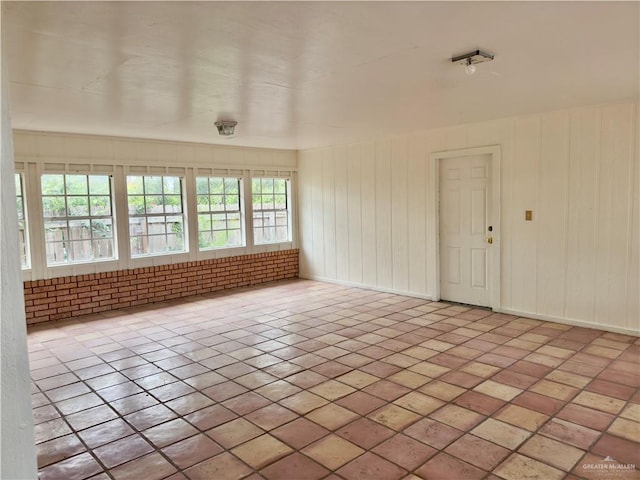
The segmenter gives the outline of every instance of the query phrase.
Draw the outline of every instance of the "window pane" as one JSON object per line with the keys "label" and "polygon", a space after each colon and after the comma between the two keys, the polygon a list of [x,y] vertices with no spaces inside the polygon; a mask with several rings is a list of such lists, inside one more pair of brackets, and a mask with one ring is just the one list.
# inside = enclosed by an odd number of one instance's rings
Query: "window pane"
{"label": "window pane", "polygon": [[261,179],[257,178],[253,178],[255,179],[252,179],[252,191],[254,194],[258,194],[262,192]]}
{"label": "window pane", "polygon": [[197,210],[200,212],[205,211],[209,211],[210,205],[209,200],[209,196],[207,195],[197,195]]}
{"label": "window pane", "polygon": [[144,176],[144,184],[145,194],[149,195],[150,194],[162,194],[162,177],[156,176]]}
{"label": "window pane", "polygon": [[230,178],[226,178],[224,182],[225,182],[225,193],[230,194],[235,194],[239,193],[239,181],[236,179]]}
{"label": "window pane", "polygon": [[128,198],[128,211],[130,215],[137,215],[145,213],[145,204],[144,197],[140,195],[130,195]]}
{"label": "window pane", "polygon": [[95,216],[104,216],[111,215],[111,211],[110,196],[90,196],[90,215]]}
{"label": "window pane", "polygon": [[287,185],[288,180],[280,178],[262,178],[252,180],[252,185],[256,187],[252,193],[253,208],[254,244],[260,244],[290,241],[289,230],[288,189]]}
{"label": "window pane", "polygon": [[127,176],[127,195],[144,194],[143,183],[143,177],[139,176]]}
{"label": "window pane", "polygon": [[92,195],[110,195],[110,177],[105,175],[89,175],[89,193]]}
{"label": "window pane", "polygon": [[66,195],[88,195],[87,177],[86,175],[65,175],[66,179]]}
{"label": "window pane", "polygon": [[[197,199],[198,207],[198,212],[207,212],[198,215],[199,249],[224,248],[233,247],[242,245],[242,234],[239,211],[241,207],[240,188],[240,179],[231,177],[198,177],[197,181],[204,185],[204,178],[207,182],[209,195],[200,194]],[[229,215],[234,216],[230,220]],[[229,214],[224,212],[235,212]]]}
{"label": "window pane", "polygon": [[205,177],[197,177],[196,180],[196,192],[198,195],[207,194],[209,193],[209,183],[207,178]]}
{"label": "window pane", "polygon": [[145,197],[146,213],[163,213],[163,197],[160,195],[154,196],[146,195]]}
{"label": "window pane", "polygon": [[57,175],[47,174],[41,176],[41,191],[42,195],[64,195],[64,175]]}
{"label": "window pane", "polygon": [[68,211],[69,216],[89,216],[89,208],[88,197],[84,196],[82,197],[67,197],[67,201]]}
{"label": "window pane", "polygon": [[94,258],[111,258],[114,256],[113,243],[113,239],[94,239],[92,243],[92,247]]}
{"label": "window pane", "polygon": [[[91,261],[104,258],[114,258],[115,253],[113,243],[110,176],[106,175],[93,175],[69,174],[67,175],[42,175],[41,180],[43,192],[58,192],[58,195],[43,195],[42,199],[47,257],[47,262],[55,264]],[[105,239],[100,256],[95,256],[94,241],[98,236]],[[97,235],[101,228],[103,234]],[[89,195],[90,191],[96,195]]]}
{"label": "window pane", "polygon": [[181,197],[180,195],[168,195],[164,197],[165,207],[165,212],[170,213],[177,213],[182,212],[182,208]]}
{"label": "window pane", "polygon": [[70,220],[68,226],[69,224],[69,239],[73,241],[91,239],[90,220]]}
{"label": "window pane", "polygon": [[162,177],[163,180],[164,194],[176,194],[181,195],[181,185],[179,177]]}

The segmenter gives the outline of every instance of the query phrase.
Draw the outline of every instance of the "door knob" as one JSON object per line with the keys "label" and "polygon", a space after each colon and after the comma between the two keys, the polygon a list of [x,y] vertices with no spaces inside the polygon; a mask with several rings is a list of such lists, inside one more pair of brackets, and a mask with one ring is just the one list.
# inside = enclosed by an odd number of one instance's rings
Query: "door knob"
{"label": "door knob", "polygon": [[488,237],[487,240],[488,243],[491,244],[493,243],[493,237]]}

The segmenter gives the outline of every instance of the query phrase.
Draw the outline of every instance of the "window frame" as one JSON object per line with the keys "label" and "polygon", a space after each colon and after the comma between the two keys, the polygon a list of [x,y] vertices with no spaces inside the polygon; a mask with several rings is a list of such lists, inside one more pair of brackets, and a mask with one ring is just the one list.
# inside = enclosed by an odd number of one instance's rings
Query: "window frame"
{"label": "window frame", "polygon": [[18,231],[22,230],[22,238],[19,237],[19,247],[21,251],[21,255],[20,264],[23,271],[31,269],[31,254],[29,228],[29,215],[27,201],[27,195],[25,187],[25,178],[24,173],[16,171],[14,174],[16,189],[16,204],[21,199],[21,209],[17,208],[18,226]]}
{"label": "window frame", "polygon": [[[129,172],[124,175],[124,194],[125,200],[124,204],[127,214],[126,242],[128,246],[129,260],[136,262],[146,258],[176,255],[184,255],[189,253],[189,225],[187,211],[187,198],[189,194],[187,187],[185,174],[159,173],[135,173]],[[164,235],[166,240],[168,235],[170,235],[167,231],[167,217],[176,217],[178,216],[182,217],[182,242],[183,248],[180,250],[167,250],[160,252],[137,254],[133,254],[132,242],[135,237],[146,238]],[[131,235],[131,218],[144,218],[146,223],[146,218],[160,218],[165,217],[165,230],[164,234],[142,235]],[[165,184],[164,180],[166,177],[177,178],[180,189],[180,200],[181,212],[167,212],[166,209],[165,197],[179,195],[174,193],[165,193]],[[160,177],[162,190],[160,194],[152,193],[146,193],[145,177]],[[163,200],[162,204],[163,212],[146,213],[147,208],[146,197],[155,197],[161,196]],[[132,215],[129,201],[130,197],[143,197],[145,213],[133,213]],[[140,177],[142,180],[142,193],[129,193],[129,177]]]}
{"label": "window frame", "polygon": [[[293,208],[294,208],[292,196],[292,181],[290,176],[266,175],[255,175],[251,177],[251,189],[250,193],[251,205],[251,226],[253,246],[259,248],[285,244],[293,242]],[[287,228],[287,238],[284,240],[278,240],[266,242],[256,242],[256,229],[260,229],[264,231],[267,228],[273,228],[275,236],[277,224],[275,224],[271,227],[263,227],[265,226],[256,227],[255,222],[255,212],[276,212],[286,212]],[[275,208],[275,196],[283,194],[275,192],[275,185],[273,190],[274,204],[274,208],[264,208],[256,209],[254,205],[254,196],[257,195],[263,196],[262,187],[259,193],[254,192],[254,180],[283,180],[285,183],[285,201],[286,207],[282,209]]]}
{"label": "window frame", "polygon": [[[42,216],[42,243],[44,268],[60,268],[99,263],[114,262],[119,261],[117,222],[114,193],[114,179],[112,174],[89,172],[90,173],[65,171],[63,172],[43,172],[39,174],[39,200]],[[101,237],[94,238],[92,229],[90,226],[90,238],[80,241],[89,241],[93,258],[74,261],[66,261],[49,263],[47,251],[49,244],[56,243],[47,240],[46,226],[49,221],[65,221],[69,230],[71,221],[87,220],[91,226],[95,220],[109,219],[111,223],[111,237],[105,237],[111,239],[111,248],[113,253],[112,257],[97,258],[93,257],[94,241]],[[100,177],[107,177],[109,189],[108,195],[109,199],[108,203],[110,210],[110,215],[91,215],[91,197],[106,197],[108,194],[92,194],[89,180],[91,176]],[[65,216],[45,216],[44,198],[63,197],[65,204]],[[63,194],[44,194],[41,189],[44,176],[63,176]],[[68,203],[68,197],[87,197],[88,215],[69,215]],[[67,176],[86,176],[86,194],[68,194],[67,189]],[[66,242],[81,242],[78,240],[70,240]]]}
{"label": "window frame", "polygon": [[[247,226],[245,211],[245,196],[244,179],[245,178],[233,175],[196,175],[195,176],[194,192],[196,209],[195,214],[196,219],[195,223],[196,229],[196,243],[198,252],[207,252],[243,248],[247,247],[247,240],[246,236]],[[226,232],[239,230],[240,238],[240,243],[236,245],[226,245],[218,247],[201,247],[200,242],[200,233]],[[238,214],[239,229],[231,229],[227,228],[223,229],[200,230],[200,215],[210,215],[213,223],[213,215],[219,215],[224,213],[226,226],[228,226],[229,219],[226,214]],[[208,210],[200,210],[199,196],[200,197],[205,195],[209,197],[215,196],[219,196],[223,197],[223,210],[213,210],[210,205]],[[211,193],[211,179],[218,179],[222,180],[223,188],[223,194]],[[238,196],[238,210],[227,210],[226,198],[231,195]],[[226,185],[226,180],[234,180],[237,184],[237,192],[233,193],[227,194]],[[207,179],[207,194],[200,194],[198,188],[198,179]]]}

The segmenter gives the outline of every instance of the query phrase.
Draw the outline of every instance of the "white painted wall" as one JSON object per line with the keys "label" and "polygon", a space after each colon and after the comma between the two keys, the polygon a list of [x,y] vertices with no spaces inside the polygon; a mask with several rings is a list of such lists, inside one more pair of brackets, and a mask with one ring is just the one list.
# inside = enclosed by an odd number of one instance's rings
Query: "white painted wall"
{"label": "white painted wall", "polygon": [[[1,413],[0,478],[10,480],[37,478],[37,472],[33,420],[31,408],[31,397],[23,293],[18,252],[18,238],[16,229],[17,215],[15,199],[14,168],[11,125],[7,82],[2,80],[1,103],[0,172],[0,331],[1,356],[0,365],[1,376],[0,405]],[[2,79],[7,79],[6,55],[2,55]]]}
{"label": "white painted wall", "polygon": [[[435,152],[491,145],[501,146],[501,305],[496,310],[632,333],[640,333],[639,216],[638,104],[633,101],[511,118],[435,130],[392,138],[382,138],[366,143],[302,151],[298,157],[301,264],[301,276],[428,297],[433,296],[434,246],[427,241],[435,227],[429,189],[429,155]],[[524,210],[533,210],[533,222],[524,222]]]}

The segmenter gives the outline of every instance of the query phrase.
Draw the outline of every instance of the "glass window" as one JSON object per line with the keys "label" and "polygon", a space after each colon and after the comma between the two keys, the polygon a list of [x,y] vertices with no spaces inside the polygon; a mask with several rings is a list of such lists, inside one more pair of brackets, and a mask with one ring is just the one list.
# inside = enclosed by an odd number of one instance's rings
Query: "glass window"
{"label": "glass window", "polygon": [[27,222],[26,207],[24,197],[23,180],[21,174],[17,173],[15,175],[15,185],[17,201],[18,230],[19,238],[19,244],[21,260],[21,266],[24,270],[30,267],[29,246],[27,228]]}
{"label": "glass window", "polygon": [[236,178],[218,177],[196,177],[196,186],[198,230],[198,244],[200,250],[238,247],[243,245],[243,233],[241,211],[241,180]]}
{"label": "glass window", "polygon": [[172,176],[127,176],[127,193],[129,220],[129,234],[132,257],[180,252],[185,252],[184,214],[182,194],[182,181],[180,177]]}
{"label": "glass window", "polygon": [[255,244],[264,244],[286,242],[291,240],[290,229],[289,190],[289,180],[280,178],[252,178],[253,230]]}
{"label": "glass window", "polygon": [[47,265],[56,265],[112,259],[116,258],[114,242],[114,225],[112,209],[111,177],[106,175],[61,174],[46,174],[41,177],[42,200],[45,234],[46,257]]}

